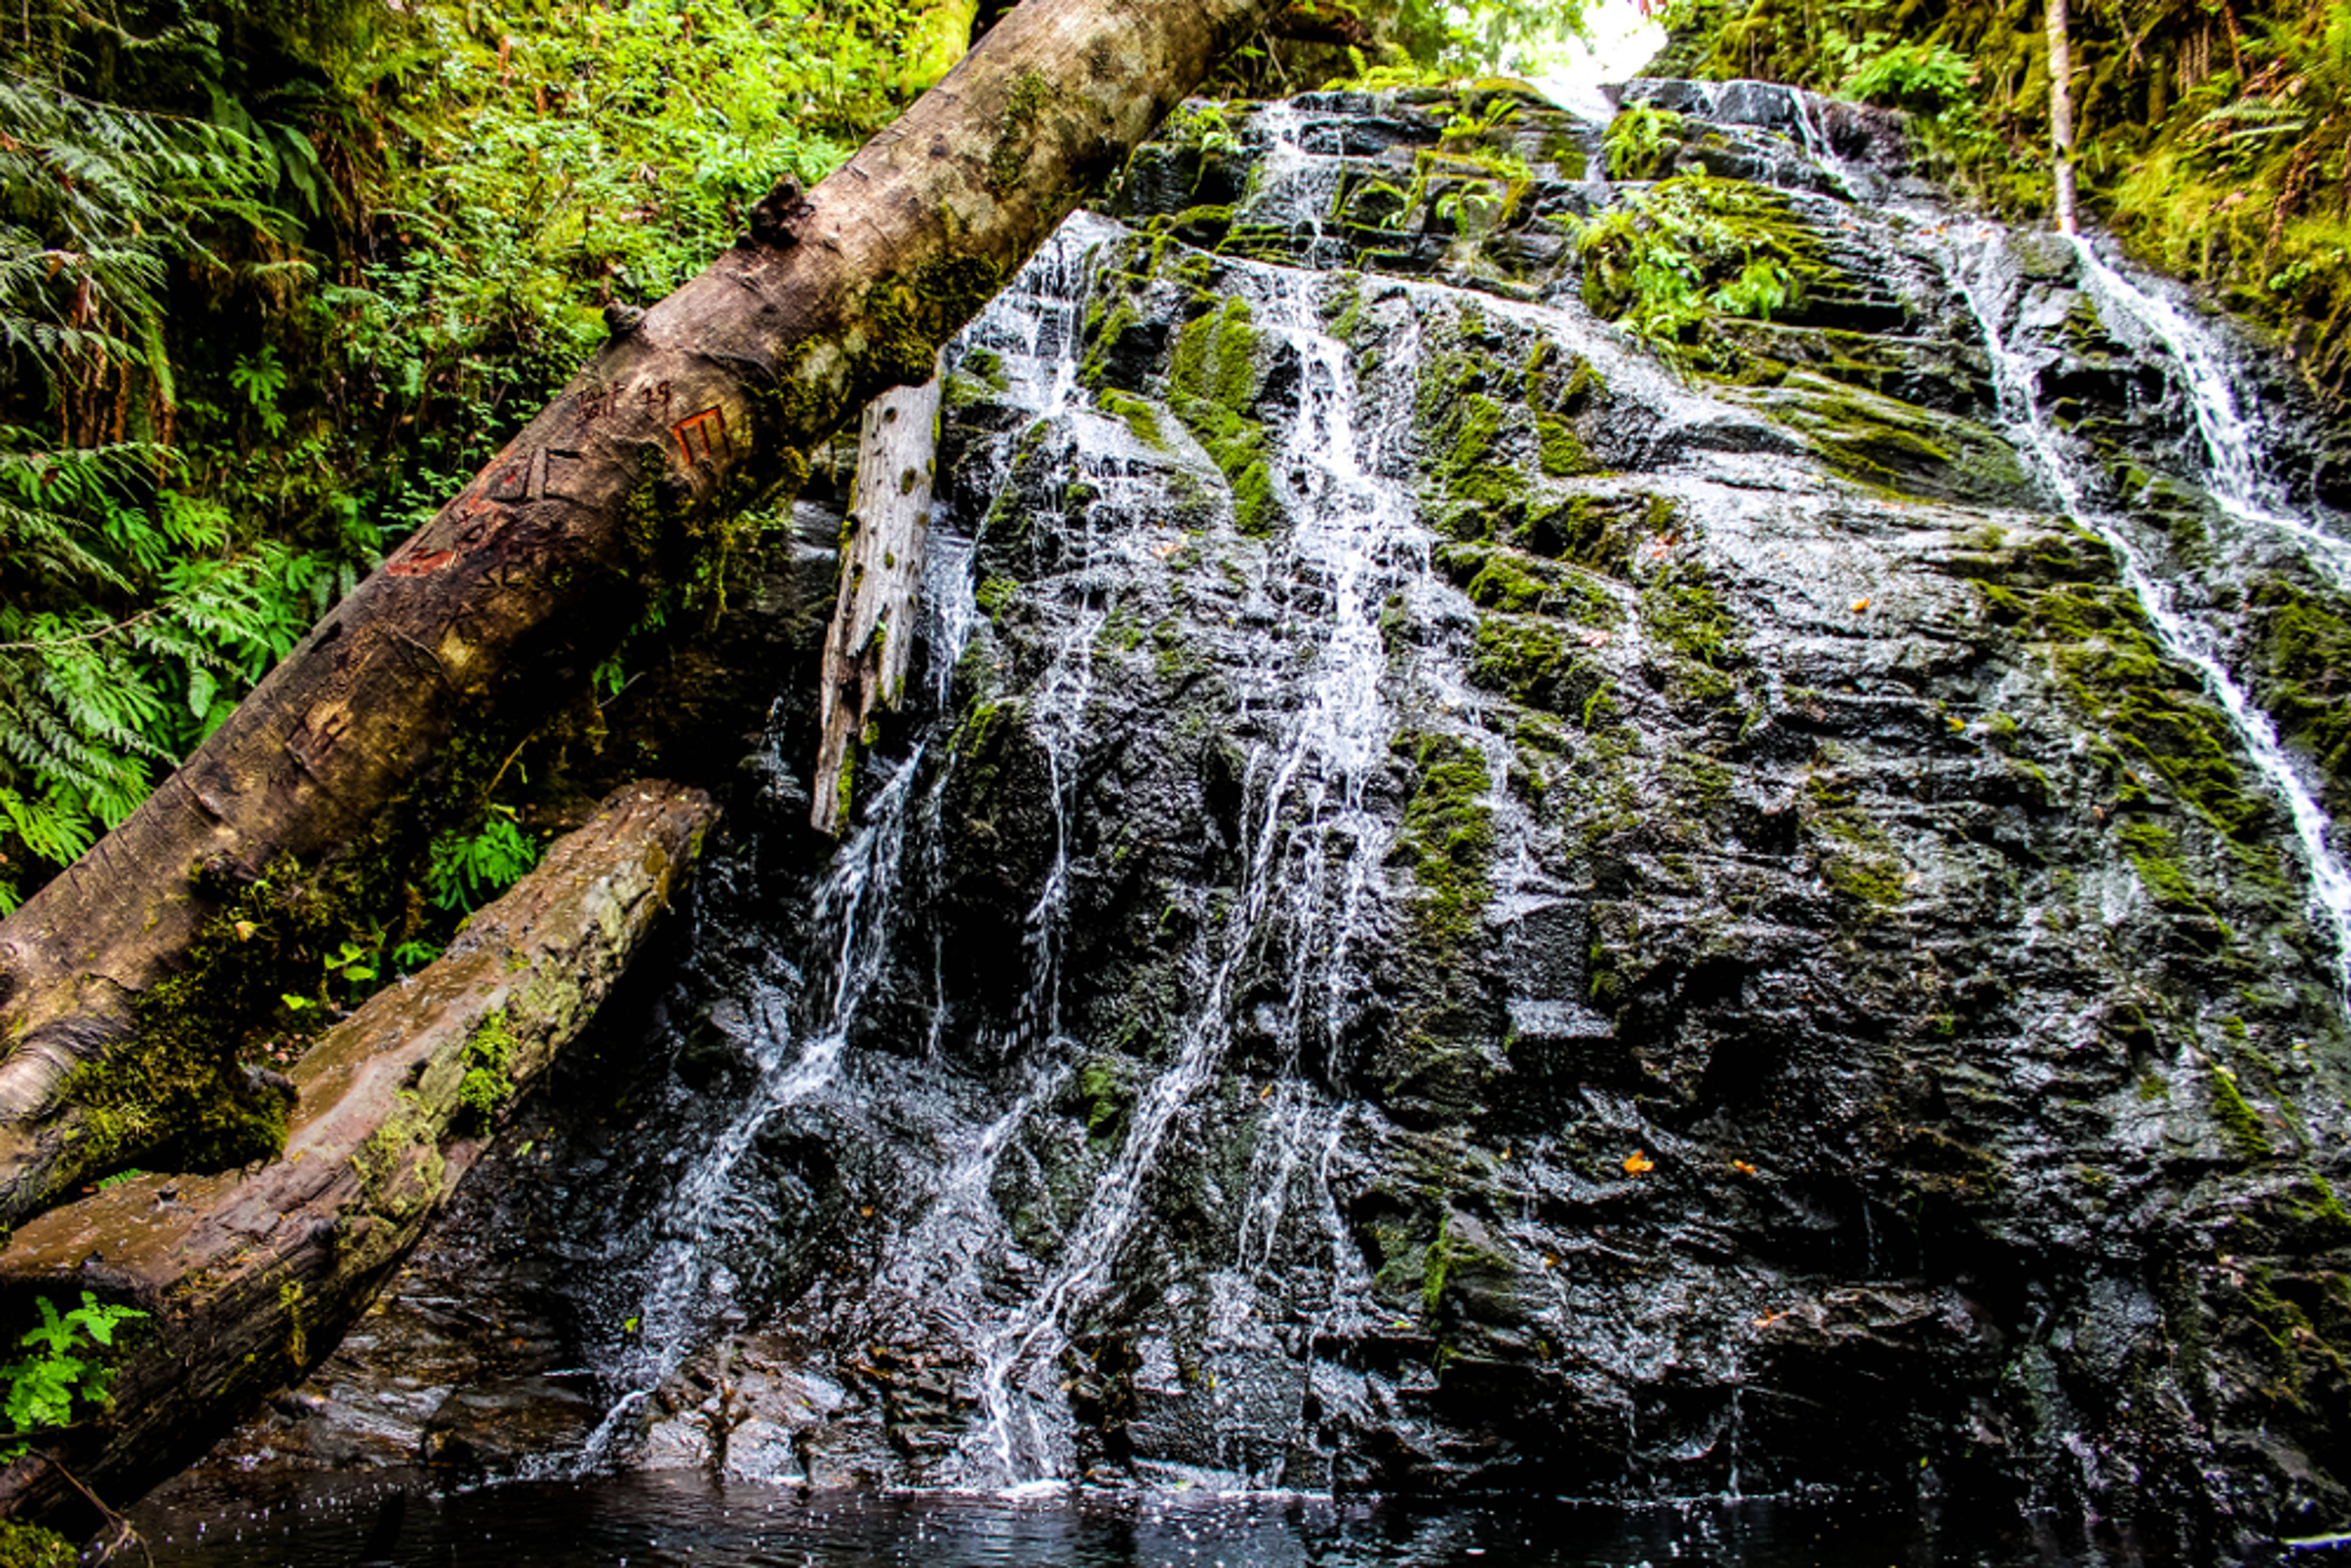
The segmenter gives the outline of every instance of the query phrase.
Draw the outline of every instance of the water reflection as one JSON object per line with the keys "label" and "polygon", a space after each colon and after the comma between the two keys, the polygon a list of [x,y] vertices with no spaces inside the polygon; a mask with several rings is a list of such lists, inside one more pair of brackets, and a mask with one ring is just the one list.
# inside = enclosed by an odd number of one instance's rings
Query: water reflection
{"label": "water reflection", "polygon": [[[579,1481],[516,1482],[448,1493],[432,1490],[434,1477],[382,1471],[373,1478],[254,1488],[181,1483],[133,1514],[160,1567],[270,1563],[294,1568],[349,1568],[361,1562],[407,1565],[776,1565],[779,1568],[977,1568],[1002,1563],[1031,1568],[1371,1568],[1504,1564],[1576,1568],[1663,1568],[1682,1563],[1748,1568],[1972,1568],[2024,1562],[2059,1562],[2023,1542],[1957,1542],[1913,1507],[1874,1507],[1853,1500],[1710,1500],[1634,1511],[1552,1500],[1446,1507],[1272,1495],[1244,1497],[1056,1495],[1029,1499],[938,1493],[827,1494],[654,1476]],[[369,1541],[392,1495],[405,1489],[409,1498],[391,1554],[379,1558]]]}

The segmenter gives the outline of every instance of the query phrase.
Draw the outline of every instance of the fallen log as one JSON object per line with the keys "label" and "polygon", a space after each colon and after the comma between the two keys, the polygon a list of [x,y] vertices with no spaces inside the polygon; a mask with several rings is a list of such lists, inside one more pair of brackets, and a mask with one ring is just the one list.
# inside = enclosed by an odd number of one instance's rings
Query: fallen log
{"label": "fallen log", "polygon": [[284,1159],[252,1171],[202,1177],[143,1175],[47,1213],[18,1229],[0,1252],[0,1322],[34,1320],[36,1296],[69,1307],[84,1291],[151,1315],[119,1331],[120,1365],[109,1410],[61,1431],[36,1437],[30,1451],[0,1473],[0,1516],[39,1516],[77,1499],[76,1480],[112,1501],[127,1501],[193,1458],[271,1391],[296,1382],[330,1352],[486,1148],[495,1118],[581,1031],[683,883],[716,810],[702,790],[648,782],[616,790],[587,825],[553,845],[538,868],[473,919],[444,955],[411,980],[384,988],[320,1038],[291,1073],[300,1096]]}
{"label": "fallen log", "polygon": [[143,1081],[181,1083],[187,1105],[252,1095],[232,1053],[141,1025],[140,1003],[176,974],[236,886],[308,873],[365,833],[455,735],[520,729],[581,683],[636,617],[653,584],[694,571],[735,512],[806,477],[806,454],[880,390],[928,378],[936,350],[1276,0],[1026,0],[898,121],[810,193],[781,185],[755,209],[749,235],[702,274],[634,320],[615,317],[613,340],[447,507],[319,623],[209,739],[122,825],[0,925],[0,1222],[16,1223],[92,1174],[139,1159],[154,1130],[112,1137],[88,1113],[75,1079],[136,1066]]}

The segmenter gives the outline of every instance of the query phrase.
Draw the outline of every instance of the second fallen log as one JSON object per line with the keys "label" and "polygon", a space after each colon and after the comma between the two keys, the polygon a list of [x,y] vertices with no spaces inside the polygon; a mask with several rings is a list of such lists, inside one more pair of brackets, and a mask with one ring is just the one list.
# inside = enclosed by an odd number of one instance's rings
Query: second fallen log
{"label": "second fallen log", "polygon": [[330,1351],[486,1148],[493,1117],[580,1034],[679,888],[716,812],[701,790],[645,783],[616,790],[587,825],[553,846],[538,868],[474,919],[446,954],[410,981],[386,987],[319,1040],[291,1074],[300,1095],[284,1159],[247,1175],[136,1176],[23,1226],[0,1251],[0,1312],[30,1320],[33,1296],[70,1306],[82,1291],[151,1314],[126,1333],[110,1412],[44,1438],[0,1474],[0,1516],[42,1513],[76,1495],[66,1472],[114,1500],[127,1500],[200,1453],[271,1390],[293,1383]]}

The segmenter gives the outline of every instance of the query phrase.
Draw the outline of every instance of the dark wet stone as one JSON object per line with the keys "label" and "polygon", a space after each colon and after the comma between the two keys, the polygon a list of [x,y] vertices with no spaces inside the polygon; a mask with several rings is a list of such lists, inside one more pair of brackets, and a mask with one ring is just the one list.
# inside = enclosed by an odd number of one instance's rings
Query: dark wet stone
{"label": "dark wet stone", "polygon": [[[434,1429],[494,1467],[532,1429],[494,1394],[580,1368],[625,1461],[820,1487],[981,1485],[1045,1474],[1120,1486],[1667,1496],[1825,1486],[1931,1494],[1982,1518],[2095,1520],[2158,1557],[2234,1562],[2351,1517],[2346,1033],[2332,938],[2309,925],[2293,830],[2196,670],[2157,639],[2112,545],[2068,520],[2002,409],[1986,317],[2043,404],[2082,511],[2107,521],[2231,665],[2323,695],[2344,594],[2306,554],[2210,499],[2178,365],[2088,298],[2072,246],[1836,195],[1896,191],[1908,158],[1899,118],[1750,84],[1630,83],[1743,188],[1750,229],[1806,264],[1802,298],[1688,328],[1671,370],[1583,302],[1594,262],[1568,222],[1656,190],[1599,180],[1591,126],[1532,104],[1459,163],[1431,95],[1311,94],[1287,118],[1233,112],[1234,146],[1159,144],[1129,169],[1118,225],[1084,219],[952,351],[928,640],[947,649],[856,786],[863,837],[838,857],[773,824],[714,862],[696,944],[632,1032],[581,1063],[483,1169],[494,1195],[459,1218],[485,1321],[548,1320],[544,1354],[403,1372],[355,1342],[266,1440],[340,1463]],[[2283,491],[2342,502],[2342,455],[2250,358]],[[419,1322],[447,1272],[394,1291],[383,1322]],[[804,766],[787,734],[747,790]],[[1798,111],[1844,163],[1809,162]]]}

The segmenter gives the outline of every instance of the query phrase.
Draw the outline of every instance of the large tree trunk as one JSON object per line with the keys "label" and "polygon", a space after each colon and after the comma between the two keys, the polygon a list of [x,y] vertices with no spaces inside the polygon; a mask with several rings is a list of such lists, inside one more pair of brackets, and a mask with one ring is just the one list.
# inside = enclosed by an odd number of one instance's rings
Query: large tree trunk
{"label": "large tree trunk", "polygon": [[106,1157],[136,1154],[89,1136],[68,1081],[87,1062],[122,1056],[141,998],[180,967],[226,886],[281,866],[313,867],[362,831],[451,737],[491,713],[543,708],[612,646],[658,579],[687,569],[720,517],[806,476],[805,453],[883,388],[925,380],[936,350],[1207,70],[1225,45],[1275,7],[1270,0],[1027,0],[904,116],[805,198],[781,188],[758,207],[747,239],[617,337],[465,490],[306,637],[215,735],[122,826],[0,925],[0,1221],[16,1222]]}
{"label": "large tree trunk", "polygon": [[0,1301],[28,1322],[33,1293],[70,1307],[83,1291],[146,1311],[149,1320],[125,1326],[112,1406],[63,1432],[37,1438],[30,1452],[0,1473],[0,1515],[44,1512],[74,1498],[63,1469],[103,1496],[126,1500],[193,1458],[272,1390],[296,1381],[329,1353],[486,1146],[490,1118],[583,1029],[691,867],[716,811],[701,790],[643,783],[617,790],[586,826],[556,844],[538,869],[475,918],[445,955],[408,983],[386,988],[322,1037],[293,1073],[303,1096],[285,1159],[246,1176],[140,1176],[43,1215],[19,1229],[0,1256]]}

